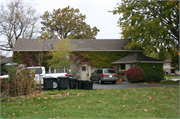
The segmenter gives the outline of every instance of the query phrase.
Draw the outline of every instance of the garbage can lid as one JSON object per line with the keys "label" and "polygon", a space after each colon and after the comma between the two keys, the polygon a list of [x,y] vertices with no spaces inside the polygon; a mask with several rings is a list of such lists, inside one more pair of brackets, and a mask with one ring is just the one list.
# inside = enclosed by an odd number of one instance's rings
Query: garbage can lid
{"label": "garbage can lid", "polygon": [[84,82],[84,80],[76,80],[79,82]]}
{"label": "garbage can lid", "polygon": [[58,77],[56,78],[63,79],[69,79],[69,77],[61,76],[62,77]]}
{"label": "garbage can lid", "polygon": [[69,77],[70,80],[77,80],[77,78],[75,77]]}

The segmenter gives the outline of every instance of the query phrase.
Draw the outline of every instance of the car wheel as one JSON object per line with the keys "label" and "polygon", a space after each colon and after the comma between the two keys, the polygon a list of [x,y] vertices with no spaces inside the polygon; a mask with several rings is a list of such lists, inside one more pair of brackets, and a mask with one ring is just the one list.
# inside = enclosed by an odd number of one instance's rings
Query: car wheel
{"label": "car wheel", "polygon": [[58,86],[57,82],[53,82],[53,88],[57,88]]}
{"label": "car wheel", "polygon": [[111,83],[113,84],[117,83],[115,82],[115,81]]}

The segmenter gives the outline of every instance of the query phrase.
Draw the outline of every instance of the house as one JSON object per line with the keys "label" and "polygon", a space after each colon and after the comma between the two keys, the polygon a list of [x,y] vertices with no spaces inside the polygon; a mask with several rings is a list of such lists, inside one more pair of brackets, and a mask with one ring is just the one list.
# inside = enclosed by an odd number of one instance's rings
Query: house
{"label": "house", "polygon": [[[72,39],[70,40],[75,47],[72,49],[74,54],[76,54],[74,56],[70,56],[70,59],[73,59],[73,63],[70,67],[71,72],[71,76],[75,76],[79,79],[84,80],[89,80],[91,73],[99,67],[107,67],[111,68],[112,66],[112,62],[122,57],[136,52],[141,53],[144,51],[140,50],[135,50],[137,49],[127,50],[123,48],[128,44],[128,40],[112,39]],[[18,39],[13,49],[11,50],[14,52],[13,56],[16,61],[22,59],[22,55],[18,55],[21,53],[37,53],[41,51],[46,52],[51,50],[55,50],[55,45],[58,41],[59,40],[45,39]],[[54,72],[59,72],[59,71],[63,72],[67,70],[68,69],[54,69],[50,67],[49,68],[49,73]]]}
{"label": "house", "polygon": [[165,62],[149,57],[148,57],[142,54],[138,53],[133,53],[135,54],[131,54],[117,60],[113,62],[112,62],[114,69],[121,74],[123,75],[120,75],[120,78],[122,78],[126,80],[125,73],[128,69],[135,66],[140,63],[142,64],[140,65],[146,64],[146,67],[148,67],[148,71],[157,68],[157,65],[160,64],[159,67],[158,65],[159,70],[163,70],[162,65]]}
{"label": "house", "polygon": [[164,63],[163,68],[165,72],[169,74],[174,73],[175,73],[175,68],[171,67],[171,65],[172,61],[168,59],[164,61]]}

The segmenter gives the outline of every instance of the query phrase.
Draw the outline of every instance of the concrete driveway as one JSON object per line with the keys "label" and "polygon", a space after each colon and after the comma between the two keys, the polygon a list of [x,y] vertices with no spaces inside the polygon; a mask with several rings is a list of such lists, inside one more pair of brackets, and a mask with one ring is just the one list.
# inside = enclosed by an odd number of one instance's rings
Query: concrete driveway
{"label": "concrete driveway", "polygon": [[116,89],[131,88],[141,88],[156,87],[171,86],[179,86],[177,85],[157,85],[143,84],[139,84],[125,83],[119,83],[119,82],[115,84],[109,83],[108,82],[103,84],[98,84],[98,82],[94,82],[93,85],[93,89]]}

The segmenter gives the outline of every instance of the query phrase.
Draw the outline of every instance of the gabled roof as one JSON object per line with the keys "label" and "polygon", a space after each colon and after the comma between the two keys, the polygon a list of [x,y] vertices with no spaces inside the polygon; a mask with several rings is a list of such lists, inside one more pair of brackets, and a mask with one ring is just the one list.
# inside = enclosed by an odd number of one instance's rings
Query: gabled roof
{"label": "gabled roof", "polygon": [[113,62],[112,63],[112,64],[116,64],[131,63],[135,63],[141,61],[139,62],[146,63],[163,63],[165,62],[149,57],[148,57],[144,55],[137,53],[133,54],[131,54],[124,57],[120,59]]}
{"label": "gabled roof", "polygon": [[172,61],[168,59],[163,62],[167,63],[171,63]]}
{"label": "gabled roof", "polygon": [[[127,52],[131,50],[125,50],[124,47],[125,46],[129,43],[128,42],[127,40],[113,39],[71,39],[72,44],[74,44],[75,48],[74,46],[73,51],[98,51],[103,52],[105,51],[114,52],[118,51]],[[13,49],[11,50],[14,51],[19,51],[17,52],[26,51],[44,51],[55,50],[55,44],[59,41],[56,39],[57,40],[46,39],[18,39],[15,44]],[[135,51],[137,50],[133,49],[130,51],[142,52],[141,50],[139,51]],[[41,43],[37,42],[40,41],[42,41],[43,40],[45,41]],[[40,44],[42,44],[44,43],[44,49],[43,46]]]}

